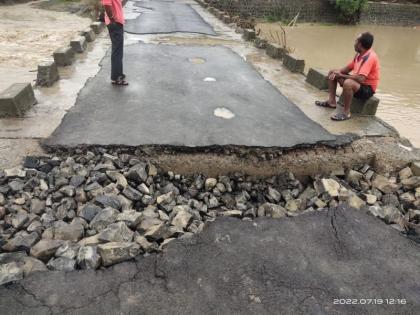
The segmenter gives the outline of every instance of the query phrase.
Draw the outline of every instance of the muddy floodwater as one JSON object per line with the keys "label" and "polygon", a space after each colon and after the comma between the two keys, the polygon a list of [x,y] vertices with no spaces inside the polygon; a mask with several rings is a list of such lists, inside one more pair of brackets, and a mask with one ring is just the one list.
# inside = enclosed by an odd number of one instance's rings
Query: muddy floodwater
{"label": "muddy floodwater", "polygon": [[64,12],[60,12],[37,9],[32,6],[33,2],[29,3],[17,5],[0,6],[0,90],[3,90],[13,83],[18,82],[32,82],[36,77],[36,73],[37,65],[43,61],[52,59],[52,54],[54,50],[62,46],[68,46],[71,39],[81,30],[89,26],[91,22],[88,18],[83,18],[76,15]]}
{"label": "muddy floodwater", "polygon": [[[363,31],[371,31],[375,36],[374,48],[379,56],[381,64],[381,79],[377,94],[381,101],[378,112],[378,116],[398,129],[401,135],[409,139],[416,147],[420,147],[420,28],[377,26],[339,26],[302,24],[292,28],[286,28],[287,45],[298,55],[305,59],[307,67],[313,67],[327,70],[344,66],[355,54],[353,48],[354,38]],[[277,37],[276,32],[281,30],[278,24],[272,23],[259,24],[257,28],[261,28],[264,37]]]}

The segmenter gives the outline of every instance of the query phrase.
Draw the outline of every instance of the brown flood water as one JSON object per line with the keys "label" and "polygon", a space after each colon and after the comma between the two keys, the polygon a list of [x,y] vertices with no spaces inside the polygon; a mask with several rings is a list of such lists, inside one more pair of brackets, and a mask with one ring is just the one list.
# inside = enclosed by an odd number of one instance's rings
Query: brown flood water
{"label": "brown flood water", "polygon": [[[420,147],[420,28],[377,26],[339,26],[302,24],[292,28],[286,28],[287,38],[287,45],[298,55],[304,58],[306,62],[306,67],[313,67],[327,70],[344,66],[354,55],[353,45],[355,37],[362,32],[369,31],[375,35],[374,49],[379,56],[381,65],[381,80],[378,88],[377,95],[381,101],[378,116],[395,127],[403,137],[408,138],[416,147]],[[271,38],[270,31],[275,35],[275,31],[281,31],[277,23],[261,23],[256,28],[261,28],[263,37]]]}

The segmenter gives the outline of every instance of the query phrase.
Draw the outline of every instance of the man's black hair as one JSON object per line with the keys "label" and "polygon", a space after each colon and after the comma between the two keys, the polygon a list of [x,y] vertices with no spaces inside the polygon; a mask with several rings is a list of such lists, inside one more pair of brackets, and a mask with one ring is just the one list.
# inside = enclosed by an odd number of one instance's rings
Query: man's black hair
{"label": "man's black hair", "polygon": [[369,50],[372,46],[374,41],[374,37],[371,33],[367,32],[360,34],[359,41],[360,43],[364,49]]}

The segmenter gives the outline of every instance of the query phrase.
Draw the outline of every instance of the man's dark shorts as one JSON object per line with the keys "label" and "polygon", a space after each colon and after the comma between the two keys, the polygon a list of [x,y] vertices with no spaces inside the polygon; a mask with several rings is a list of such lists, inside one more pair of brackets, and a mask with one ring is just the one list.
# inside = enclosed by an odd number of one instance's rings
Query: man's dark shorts
{"label": "man's dark shorts", "polygon": [[370,85],[364,85],[362,84],[360,88],[354,95],[354,97],[355,97],[362,100],[366,100],[373,96],[375,94]]}

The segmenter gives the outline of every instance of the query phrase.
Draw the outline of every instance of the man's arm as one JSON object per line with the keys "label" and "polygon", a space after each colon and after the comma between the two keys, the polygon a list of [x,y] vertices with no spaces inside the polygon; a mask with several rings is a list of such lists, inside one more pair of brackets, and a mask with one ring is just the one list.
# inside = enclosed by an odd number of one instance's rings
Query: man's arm
{"label": "man's arm", "polygon": [[112,8],[112,6],[110,5],[104,5],[104,8],[107,15],[111,22],[112,23],[116,22],[115,21],[114,14]]}
{"label": "man's arm", "polygon": [[356,74],[352,75],[339,73],[340,74],[336,74],[336,78],[351,79],[361,84],[366,80],[366,76],[358,74]]}

